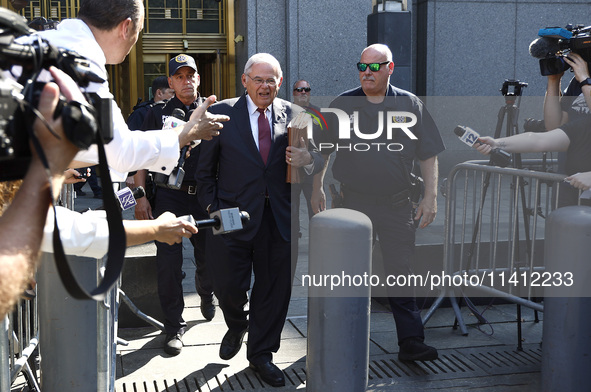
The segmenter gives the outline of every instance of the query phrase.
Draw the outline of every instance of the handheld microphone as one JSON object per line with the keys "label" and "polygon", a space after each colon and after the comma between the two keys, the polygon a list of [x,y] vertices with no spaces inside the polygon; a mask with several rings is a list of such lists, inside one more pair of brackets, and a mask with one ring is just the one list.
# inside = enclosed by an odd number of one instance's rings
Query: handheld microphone
{"label": "handheld microphone", "polygon": [[[116,192],[115,191],[115,195],[120,203],[119,205],[122,211],[123,211],[135,206],[137,204],[136,200],[140,198],[145,196],[145,189],[141,186],[137,187],[132,190],[128,187],[122,189]],[[104,206],[102,206],[97,209],[100,210],[104,210]]]}
{"label": "handheld microphone", "polygon": [[[156,173],[154,176],[154,181],[157,185],[160,184],[171,189],[180,189],[184,178],[185,172],[183,167],[184,165],[185,159],[189,146],[182,146],[180,153],[180,157],[175,167],[169,176],[161,173]],[[184,121],[185,113],[181,108],[175,108],[171,114],[164,122],[162,129],[170,129],[174,127],[180,126],[186,122]]]}
{"label": "handheld microphone", "polygon": [[234,208],[222,209],[211,213],[209,219],[195,221],[193,217],[189,215],[178,217],[193,224],[199,229],[204,228],[211,228],[214,235],[223,234],[243,229],[244,225],[250,220],[249,214],[245,211],[241,211],[236,207]]}
{"label": "handheld microphone", "polygon": [[[477,140],[480,136],[477,132],[466,126],[459,125],[454,129],[454,133],[459,137],[462,142],[471,147],[474,147],[475,144],[482,144]],[[491,162],[495,165],[501,167],[505,167],[511,165],[511,154],[499,148],[495,148],[490,152],[491,158]]]}
{"label": "handheld microphone", "polygon": [[183,125],[185,122],[184,120],[185,116],[185,112],[180,108],[175,108],[171,114],[171,116],[168,116],[165,120],[163,124],[163,128],[161,129],[169,129]]}

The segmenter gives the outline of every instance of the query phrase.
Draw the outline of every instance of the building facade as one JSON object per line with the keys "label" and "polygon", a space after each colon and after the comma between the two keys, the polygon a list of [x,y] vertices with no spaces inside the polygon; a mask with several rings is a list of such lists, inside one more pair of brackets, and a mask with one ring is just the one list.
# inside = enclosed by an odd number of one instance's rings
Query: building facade
{"label": "building facade", "polygon": [[[156,77],[162,75],[168,76],[168,60],[182,52],[193,56],[196,60],[201,78],[200,92],[204,95],[216,94],[220,98],[233,96],[235,92],[234,42],[228,43],[228,37],[234,37],[234,0],[145,0],[146,14],[143,33],[129,55],[122,64],[108,67],[111,90],[120,106],[124,115],[128,115],[140,98],[149,100],[151,81]],[[79,0],[40,0],[20,1],[0,0],[0,5],[13,10],[21,8],[18,12],[30,21],[42,17],[59,22],[64,19],[75,17],[79,6]]]}

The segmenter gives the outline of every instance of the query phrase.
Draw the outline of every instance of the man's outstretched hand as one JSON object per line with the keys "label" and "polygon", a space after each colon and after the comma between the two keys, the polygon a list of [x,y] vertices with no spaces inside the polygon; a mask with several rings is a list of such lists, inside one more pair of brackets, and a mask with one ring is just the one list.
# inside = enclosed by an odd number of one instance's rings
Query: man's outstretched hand
{"label": "man's outstretched hand", "polygon": [[229,121],[229,117],[225,115],[216,115],[212,114],[207,111],[208,107],[215,102],[216,98],[215,95],[211,95],[200,105],[195,109],[187,123],[183,127],[179,135],[179,145],[183,146],[189,143],[193,140],[210,140],[214,137],[219,135],[220,131],[223,127],[223,122]]}

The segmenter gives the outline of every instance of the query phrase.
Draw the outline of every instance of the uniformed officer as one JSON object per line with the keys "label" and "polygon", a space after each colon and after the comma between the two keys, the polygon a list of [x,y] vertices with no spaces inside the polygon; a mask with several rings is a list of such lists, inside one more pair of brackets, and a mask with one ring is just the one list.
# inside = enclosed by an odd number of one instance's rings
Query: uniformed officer
{"label": "uniformed officer", "polygon": [[[177,355],[181,352],[183,344],[181,339],[187,325],[182,316],[184,305],[182,282],[183,275],[182,268],[183,259],[182,252],[182,244],[168,245],[164,243],[156,242],[157,250],[158,287],[160,301],[165,318],[164,322],[166,337],[164,348],[165,352],[171,355]],[[200,78],[195,61],[191,56],[180,54],[169,61],[169,84],[176,96],[165,102],[155,104],[147,113],[142,129],[161,129],[164,123],[177,107],[185,113],[185,121],[190,117],[190,111],[196,108],[202,100],[197,90],[200,83]],[[199,155],[200,145],[190,150],[190,155],[184,163],[185,176],[179,189],[170,189],[165,182],[154,181],[157,187],[154,203],[154,214],[152,215],[150,204],[139,200],[136,209],[136,219],[153,219],[168,210],[178,216],[191,214],[195,220],[208,218],[207,214],[199,203],[196,193],[195,173]],[[210,320],[215,316],[215,307],[213,303],[213,287],[207,271],[205,260],[205,232],[192,236],[191,241],[193,245],[196,265],[195,281],[197,292],[201,298],[201,312],[205,319]]]}

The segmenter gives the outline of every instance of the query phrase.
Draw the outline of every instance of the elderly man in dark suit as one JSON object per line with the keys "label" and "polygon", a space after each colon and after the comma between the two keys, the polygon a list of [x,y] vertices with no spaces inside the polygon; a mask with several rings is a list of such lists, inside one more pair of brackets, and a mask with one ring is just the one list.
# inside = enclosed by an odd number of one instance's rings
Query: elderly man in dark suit
{"label": "elderly man in dark suit", "polygon": [[[223,101],[210,108],[211,113],[223,113],[231,117],[219,137],[207,143],[202,143],[197,175],[199,201],[211,211],[235,206],[250,214],[250,221],[243,230],[209,238],[208,253],[212,251],[210,268],[214,279],[214,290],[229,330],[223,338],[220,349],[220,358],[227,360],[235,356],[240,349],[244,335],[248,331],[247,357],[251,367],[271,386],[282,386],[285,382],[283,372],[272,363],[272,353],[279,349],[281,332],[285,321],[291,293],[290,245],[291,241],[291,186],[286,181],[287,164],[305,168],[308,174],[321,169],[324,160],[316,151],[288,146],[287,127],[292,117],[292,104],[276,97],[283,80],[279,62],[271,54],[259,53],[252,56],[246,63],[241,81],[247,92],[240,97]],[[248,312],[244,308],[248,300],[247,293],[250,288],[252,270],[255,276]]]}

